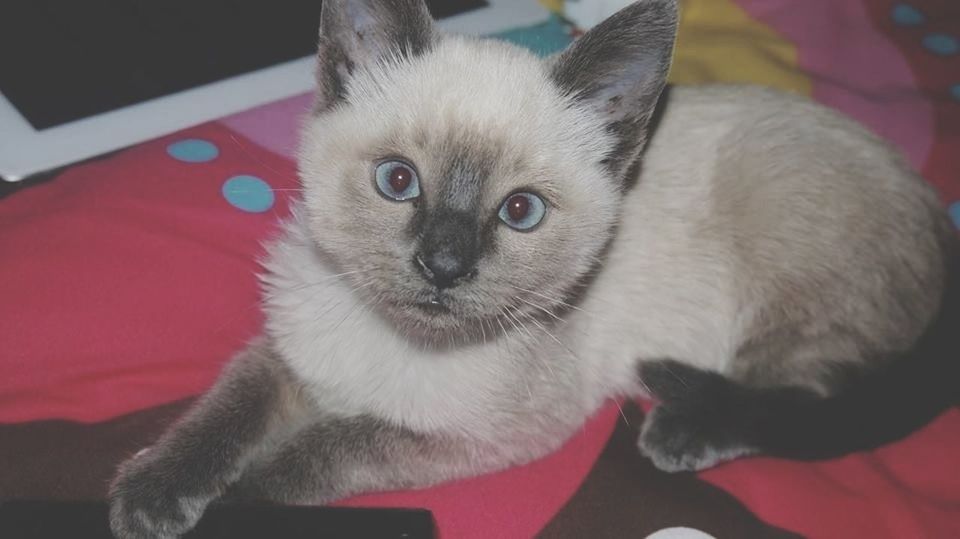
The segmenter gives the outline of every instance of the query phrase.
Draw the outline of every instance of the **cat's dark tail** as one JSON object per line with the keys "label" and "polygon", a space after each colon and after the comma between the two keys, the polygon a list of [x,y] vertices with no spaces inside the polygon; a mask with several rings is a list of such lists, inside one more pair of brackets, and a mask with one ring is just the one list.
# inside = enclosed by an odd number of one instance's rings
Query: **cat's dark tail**
{"label": "cat's dark tail", "polygon": [[888,363],[886,368],[855,378],[835,396],[823,397],[811,391],[795,388],[750,388],[720,374],[701,370],[672,360],[643,363],[640,368],[640,377],[667,410],[700,426],[701,432],[719,446],[745,446],[773,456],[808,460],[830,458],[879,446],[902,438],[929,422],[950,406],[960,403],[960,279],[955,264],[951,264],[950,278],[942,300],[939,315],[910,351]]}

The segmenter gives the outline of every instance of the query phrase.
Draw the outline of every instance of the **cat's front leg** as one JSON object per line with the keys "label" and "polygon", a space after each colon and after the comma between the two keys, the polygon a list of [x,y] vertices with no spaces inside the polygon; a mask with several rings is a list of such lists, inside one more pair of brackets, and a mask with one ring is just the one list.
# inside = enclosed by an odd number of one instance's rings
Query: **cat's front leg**
{"label": "cat's front leg", "polygon": [[246,461],[278,424],[289,419],[293,411],[292,387],[283,364],[272,355],[265,342],[257,342],[232,360],[214,387],[181,419],[168,430],[155,445],[142,451],[121,465],[110,489],[110,526],[118,538],[163,538],[179,536],[194,527],[208,504],[222,494],[228,485],[239,477]]}
{"label": "cat's front leg", "polygon": [[230,487],[226,497],[231,499],[289,504],[310,503],[325,503],[348,496],[368,492],[423,487],[459,477],[470,476],[510,464],[495,451],[485,451],[461,438],[420,433],[368,416],[322,418],[298,432],[246,470],[238,481]]}

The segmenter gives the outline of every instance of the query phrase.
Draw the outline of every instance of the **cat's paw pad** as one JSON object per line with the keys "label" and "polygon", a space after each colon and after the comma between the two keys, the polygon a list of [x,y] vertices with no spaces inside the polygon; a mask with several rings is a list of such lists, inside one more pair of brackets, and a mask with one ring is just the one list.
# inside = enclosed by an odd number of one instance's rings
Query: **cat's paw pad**
{"label": "cat's paw pad", "polygon": [[702,427],[689,416],[661,406],[654,409],[648,416],[644,422],[638,444],[641,453],[649,458],[658,469],[669,472],[697,471],[712,467],[720,463],[750,453],[746,448],[734,447],[722,447],[713,443]]}
{"label": "cat's paw pad", "polygon": [[115,536],[120,539],[159,539],[176,538],[193,528],[214,496],[209,494],[189,494],[185,489],[185,483],[180,480],[177,470],[142,453],[122,465],[119,473],[110,488],[110,526]]}

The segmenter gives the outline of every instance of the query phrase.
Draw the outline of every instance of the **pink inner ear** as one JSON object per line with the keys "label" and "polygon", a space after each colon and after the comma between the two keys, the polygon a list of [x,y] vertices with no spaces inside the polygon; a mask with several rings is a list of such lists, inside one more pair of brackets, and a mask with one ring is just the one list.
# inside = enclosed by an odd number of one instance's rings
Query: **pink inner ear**
{"label": "pink inner ear", "polygon": [[[372,44],[368,38],[381,34],[379,27],[385,22],[378,19],[373,11],[377,7],[371,7],[369,0],[338,2],[345,5],[341,8],[344,12],[345,18],[342,22],[344,25],[344,29],[351,28],[357,39],[357,42],[362,44],[366,40],[367,47]],[[394,3],[399,4],[396,0],[390,0]]]}
{"label": "pink inner ear", "polygon": [[634,77],[624,78],[618,78],[597,92],[596,97],[590,100],[595,102],[598,110],[612,121],[620,121],[635,115],[638,107],[646,107],[645,98],[650,94],[656,92],[659,82],[654,75],[656,68],[648,68],[638,67]]}
{"label": "pink inner ear", "polygon": [[589,30],[558,57],[552,68],[554,79],[564,91],[581,98],[588,105],[615,122],[634,117],[643,118],[655,105],[660,91],[664,84],[672,56],[677,29],[677,3],[673,0],[650,0],[631,4]]}

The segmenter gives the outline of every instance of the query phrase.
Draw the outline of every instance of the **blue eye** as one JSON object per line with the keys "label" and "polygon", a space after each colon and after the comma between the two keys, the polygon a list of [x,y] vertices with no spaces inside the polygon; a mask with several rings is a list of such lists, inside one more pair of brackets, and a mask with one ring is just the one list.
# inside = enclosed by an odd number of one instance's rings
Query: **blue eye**
{"label": "blue eye", "polygon": [[546,204],[540,197],[531,193],[520,192],[510,195],[504,202],[499,211],[499,217],[506,224],[512,228],[522,231],[530,230],[541,222],[546,212]]}
{"label": "blue eye", "polygon": [[412,166],[400,161],[386,161],[376,166],[375,175],[377,189],[386,197],[395,201],[405,201],[414,199],[420,196],[419,180],[416,172]]}

